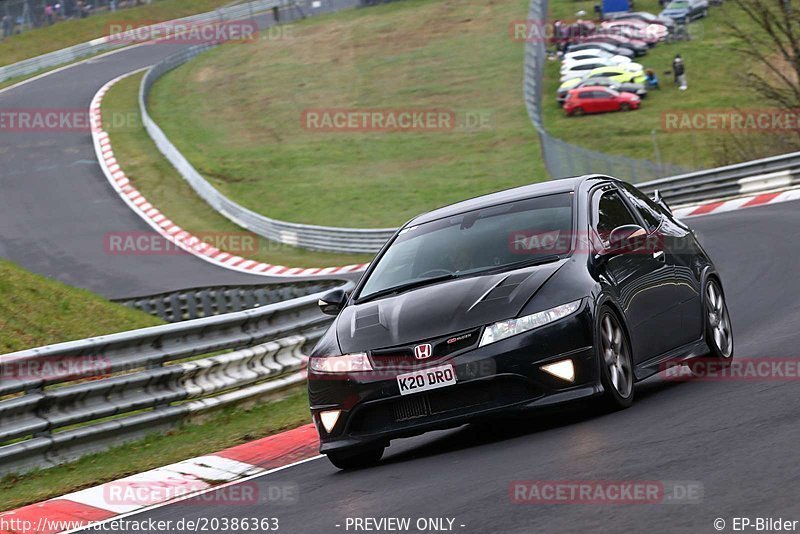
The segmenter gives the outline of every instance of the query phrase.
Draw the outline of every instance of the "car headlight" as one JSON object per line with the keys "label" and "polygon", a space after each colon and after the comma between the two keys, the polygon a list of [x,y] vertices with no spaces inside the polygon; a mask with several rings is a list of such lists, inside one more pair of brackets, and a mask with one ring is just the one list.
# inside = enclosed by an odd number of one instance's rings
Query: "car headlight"
{"label": "car headlight", "polygon": [[355,354],[348,354],[339,356],[313,357],[309,359],[309,369],[315,372],[326,373],[344,373],[366,371],[373,371],[372,367],[366,353],[357,353]]}
{"label": "car headlight", "polygon": [[486,327],[481,338],[479,345],[481,347],[498,341],[545,325],[565,317],[577,311],[580,306],[582,298],[575,301],[557,306],[553,308],[518,318],[498,322]]}

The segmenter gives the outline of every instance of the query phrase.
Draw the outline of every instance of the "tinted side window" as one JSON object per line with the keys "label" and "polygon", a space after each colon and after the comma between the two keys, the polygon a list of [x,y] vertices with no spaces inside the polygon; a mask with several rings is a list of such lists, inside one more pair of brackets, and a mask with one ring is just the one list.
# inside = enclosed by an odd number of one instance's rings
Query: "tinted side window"
{"label": "tinted side window", "polygon": [[624,225],[639,224],[639,223],[624,203],[618,190],[614,189],[603,193],[598,202],[595,227],[601,239],[606,243],[610,233],[616,228]]}
{"label": "tinted side window", "polygon": [[639,213],[645,221],[648,227],[648,231],[652,232],[657,229],[661,222],[661,208],[640,191],[632,186],[626,186],[625,189],[626,194],[631,203]]}

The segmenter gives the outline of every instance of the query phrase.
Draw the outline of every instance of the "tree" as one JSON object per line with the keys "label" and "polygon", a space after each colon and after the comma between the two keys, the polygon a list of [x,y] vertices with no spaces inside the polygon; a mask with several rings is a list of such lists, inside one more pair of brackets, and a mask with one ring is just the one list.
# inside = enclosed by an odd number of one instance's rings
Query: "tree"
{"label": "tree", "polygon": [[800,2],[796,0],[730,0],[734,5],[744,13],[745,17],[730,17],[722,22],[741,44],[736,48],[754,64],[745,74],[746,80],[754,90],[767,99],[770,104],[786,109],[800,109]]}

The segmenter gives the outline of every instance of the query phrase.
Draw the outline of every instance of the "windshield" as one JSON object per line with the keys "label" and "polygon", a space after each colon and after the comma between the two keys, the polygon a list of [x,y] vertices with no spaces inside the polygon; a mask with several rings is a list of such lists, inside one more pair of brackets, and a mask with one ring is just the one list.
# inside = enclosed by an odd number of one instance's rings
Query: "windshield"
{"label": "windshield", "polygon": [[684,9],[688,8],[688,2],[682,1],[673,1],[668,5],[666,9],[670,10],[671,9]]}
{"label": "windshield", "polygon": [[519,265],[549,258],[555,253],[568,253],[571,246],[570,240],[572,225],[572,193],[559,193],[485,208],[403,229],[377,264],[361,289],[358,300],[404,286],[473,274],[490,270],[502,270]]}

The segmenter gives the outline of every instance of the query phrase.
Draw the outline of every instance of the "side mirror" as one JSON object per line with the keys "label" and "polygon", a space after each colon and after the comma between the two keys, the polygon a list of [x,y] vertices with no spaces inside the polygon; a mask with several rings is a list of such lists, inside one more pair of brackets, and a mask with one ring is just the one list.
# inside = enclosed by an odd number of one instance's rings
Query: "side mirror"
{"label": "side mirror", "polygon": [[671,209],[663,198],[659,190],[654,190],[652,198],[654,202],[666,210],[667,212],[672,213]]}
{"label": "side mirror", "polygon": [[620,226],[614,229],[609,236],[609,244],[605,254],[617,254],[629,249],[635,248],[638,240],[646,237],[647,233],[641,226],[633,224]]}
{"label": "side mirror", "polygon": [[341,289],[336,289],[325,294],[322,298],[318,300],[318,305],[321,311],[327,315],[338,315],[344,306],[347,300],[347,294]]}

